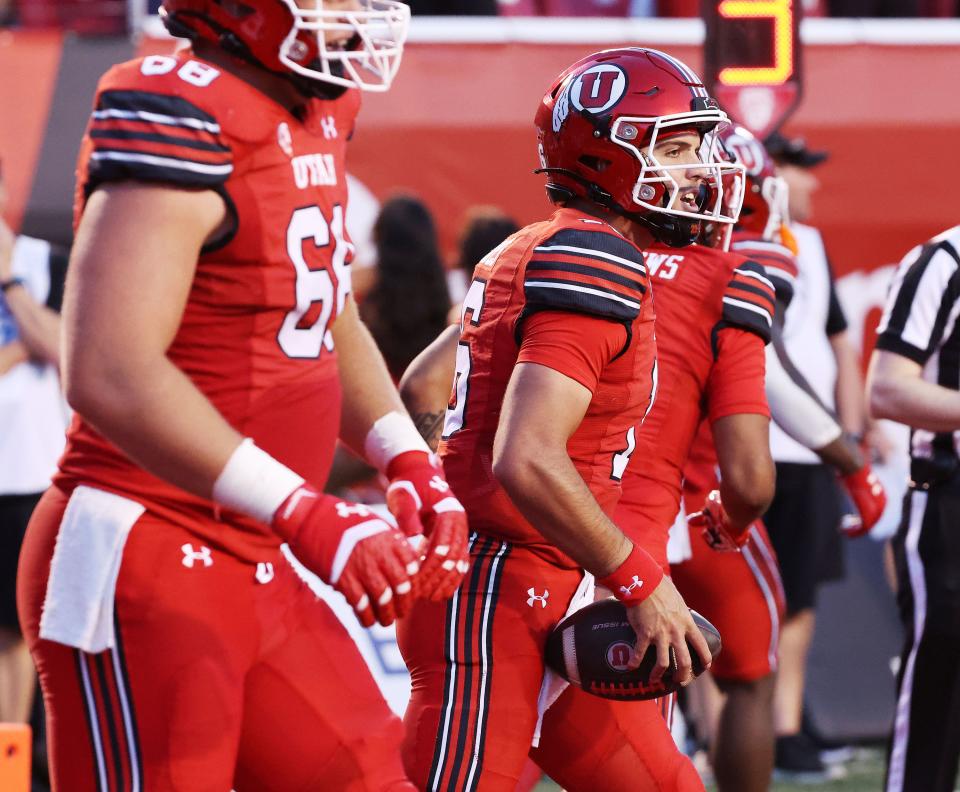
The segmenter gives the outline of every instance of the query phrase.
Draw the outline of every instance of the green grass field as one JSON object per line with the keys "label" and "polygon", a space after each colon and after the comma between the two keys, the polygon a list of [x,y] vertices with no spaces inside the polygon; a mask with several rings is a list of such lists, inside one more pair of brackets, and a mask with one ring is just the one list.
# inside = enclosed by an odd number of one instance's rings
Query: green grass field
{"label": "green grass field", "polygon": [[[884,768],[883,753],[880,749],[863,749],[857,751],[854,759],[844,766],[846,773],[844,778],[816,785],[774,782],[770,792],[878,792],[882,789]],[[538,785],[535,792],[557,792],[560,788],[552,782],[545,780]],[[708,792],[714,792],[715,787],[707,786]]]}
{"label": "green grass field", "polygon": [[883,788],[884,765],[884,752],[880,749],[864,749],[857,752],[855,758],[844,766],[846,777],[815,786],[776,782],[771,787],[772,792],[810,792],[814,789],[818,792],[878,792]]}

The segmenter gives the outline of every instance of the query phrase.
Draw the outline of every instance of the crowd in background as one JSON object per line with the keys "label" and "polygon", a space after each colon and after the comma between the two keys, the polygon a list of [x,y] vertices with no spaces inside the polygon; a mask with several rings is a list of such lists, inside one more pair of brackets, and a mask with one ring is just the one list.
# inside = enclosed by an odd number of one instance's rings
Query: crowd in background
{"label": "crowd in background", "polygon": [[[410,5],[414,15],[534,17],[698,17],[701,11],[699,0],[411,0]],[[95,35],[123,34],[128,28],[131,4],[124,0],[0,0],[0,26],[17,26],[33,28],[60,27],[82,34]],[[802,0],[804,15],[812,17],[876,17],[880,18],[953,17],[960,15],[960,2],[956,0]],[[160,5],[160,0],[142,0],[142,13],[155,14]]]}

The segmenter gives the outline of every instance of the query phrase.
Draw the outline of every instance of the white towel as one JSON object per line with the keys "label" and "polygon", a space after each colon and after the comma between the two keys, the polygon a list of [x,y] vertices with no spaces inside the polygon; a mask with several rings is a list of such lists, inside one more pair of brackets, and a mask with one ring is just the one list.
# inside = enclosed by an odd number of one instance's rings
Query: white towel
{"label": "white towel", "polygon": [[669,531],[667,549],[667,559],[670,564],[682,563],[692,558],[692,548],[687,517],[682,502],[680,508]]}
{"label": "white towel", "polygon": [[125,543],[132,527],[145,510],[141,504],[117,495],[85,486],[78,486],[71,495],[60,526],[53,555],[40,624],[40,637],[95,654],[115,646],[115,637],[113,613],[115,588]]}
{"label": "white towel", "polygon": [[[545,672],[538,700],[538,718],[532,741],[532,747],[538,747],[540,738],[543,719],[546,712],[565,690],[569,683],[549,668],[545,668]],[[603,591],[606,596],[608,590],[601,588],[597,589],[593,575],[585,572],[582,580],[572,597],[564,618],[588,605],[594,601],[596,591]]]}

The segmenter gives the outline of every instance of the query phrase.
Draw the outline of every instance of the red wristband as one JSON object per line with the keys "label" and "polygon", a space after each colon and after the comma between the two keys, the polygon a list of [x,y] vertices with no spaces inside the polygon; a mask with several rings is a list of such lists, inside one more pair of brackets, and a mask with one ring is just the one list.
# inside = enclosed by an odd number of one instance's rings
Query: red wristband
{"label": "red wristband", "polygon": [[617,599],[629,605],[639,604],[652,594],[664,576],[663,569],[650,554],[635,544],[629,555],[617,570],[598,582],[610,590]]}

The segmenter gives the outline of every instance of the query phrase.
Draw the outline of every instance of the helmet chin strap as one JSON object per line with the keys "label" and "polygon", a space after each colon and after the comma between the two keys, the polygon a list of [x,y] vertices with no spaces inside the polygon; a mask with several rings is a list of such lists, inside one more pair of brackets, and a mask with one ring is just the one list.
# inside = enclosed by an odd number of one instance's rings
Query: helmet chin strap
{"label": "helmet chin strap", "polygon": [[679,217],[653,212],[645,215],[623,212],[624,216],[647,227],[658,240],[669,247],[685,247],[695,242],[699,236],[701,227],[700,221],[689,218]]}
{"label": "helmet chin strap", "polygon": [[[348,86],[337,85],[290,72],[278,73],[286,79],[306,98],[314,98],[324,100],[334,100],[340,97],[348,90]],[[343,69],[341,64],[336,63],[331,66],[331,71],[337,76],[342,76]],[[308,66],[312,69],[315,63],[320,63],[318,58]]]}
{"label": "helmet chin strap", "polygon": [[[562,168],[542,168],[534,171],[535,174],[544,173],[557,173],[575,181],[586,189],[585,198],[619,215],[648,229],[658,241],[670,247],[685,247],[696,241],[700,233],[701,223],[696,219],[675,216],[653,211],[646,213],[631,212],[614,200],[612,195],[584,177],[568,169]],[[698,207],[708,198],[706,189],[702,184],[698,201]],[[570,197],[574,197],[574,193],[570,191]]]}
{"label": "helmet chin strap", "polygon": [[[628,217],[648,227],[658,240],[671,247],[684,247],[693,243],[699,238],[702,228],[702,220],[677,216],[656,212],[645,214],[627,214]],[[704,184],[700,184],[698,189],[697,206],[698,211],[702,211],[710,197],[708,188]]]}

